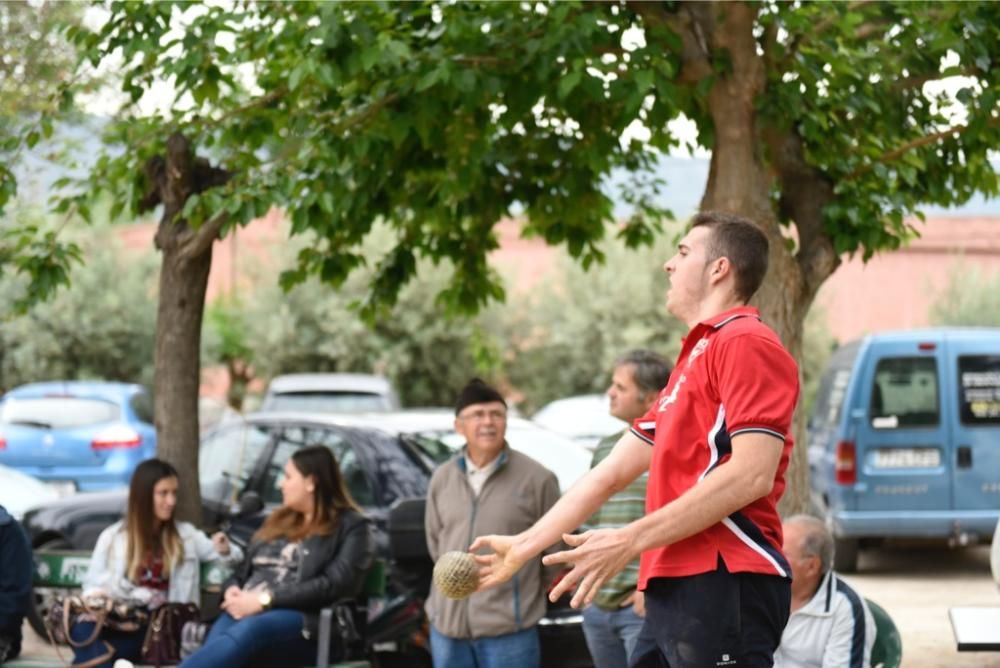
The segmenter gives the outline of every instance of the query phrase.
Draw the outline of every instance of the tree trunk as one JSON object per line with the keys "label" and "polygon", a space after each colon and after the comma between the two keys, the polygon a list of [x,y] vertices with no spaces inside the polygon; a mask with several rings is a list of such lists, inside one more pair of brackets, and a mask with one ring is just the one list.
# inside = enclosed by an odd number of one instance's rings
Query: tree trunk
{"label": "tree trunk", "polygon": [[177,132],[168,138],[166,154],[151,159],[145,166],[146,192],[140,208],[147,211],[162,203],[163,211],[154,242],[162,254],[154,354],[154,407],[158,456],[174,465],[180,476],[180,490],[176,515],[178,519],[200,524],[202,518],[198,466],[199,434],[200,339],[207,284],[212,258],[212,246],[222,226],[222,217],[204,223],[194,230],[179,216],[190,196],[224,183],[230,178],[226,171],[209,166],[206,160],[195,158],[187,139]]}
{"label": "tree trunk", "polygon": [[[775,330],[790,353],[797,359],[801,359],[804,320],[812,299],[802,299],[804,287],[799,263],[787,245],[770,198],[771,173],[762,156],[761,133],[755,113],[755,100],[766,84],[764,67],[758,55],[753,31],[756,7],[743,3],[723,3],[699,10],[698,23],[714,49],[728,49],[732,70],[716,77],[708,97],[709,110],[714,124],[715,136],[708,181],[701,205],[701,209],[732,212],[750,218],[764,230],[770,242],[769,269],[764,284],[751,302],[760,309],[764,322]],[[787,486],[780,508],[783,513],[806,512],[809,507],[809,485],[803,417],[797,409],[794,424],[795,443],[786,475]]]}
{"label": "tree trunk", "polygon": [[[174,465],[180,475],[182,493],[178,497],[177,518],[199,524],[201,519],[198,460],[199,429],[198,406],[200,379],[200,343],[205,296],[212,256],[211,245],[205,253],[189,259],[184,256],[175,234],[164,233],[163,223],[156,238],[162,252],[155,344],[154,408],[158,456]],[[177,224],[166,228],[181,228]]]}

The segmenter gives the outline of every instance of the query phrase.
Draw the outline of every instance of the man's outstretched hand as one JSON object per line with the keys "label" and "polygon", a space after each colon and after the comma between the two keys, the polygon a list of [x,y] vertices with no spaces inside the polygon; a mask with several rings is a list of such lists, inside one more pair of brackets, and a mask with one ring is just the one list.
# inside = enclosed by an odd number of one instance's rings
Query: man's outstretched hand
{"label": "man's outstretched hand", "polygon": [[518,555],[515,546],[516,536],[489,535],[476,538],[468,550],[473,553],[485,548],[493,551],[488,554],[473,554],[480,567],[480,583],[477,591],[481,591],[498,585],[510,580],[529,558]]}
{"label": "man's outstretched hand", "polygon": [[582,534],[563,534],[563,541],[575,549],[555,553],[542,558],[545,565],[564,564],[572,568],[549,593],[550,600],[555,602],[564,594],[576,587],[576,591],[570,602],[571,607],[579,608],[591,603],[604,582],[620,571],[637,556],[635,542],[626,529],[604,529],[588,531]]}

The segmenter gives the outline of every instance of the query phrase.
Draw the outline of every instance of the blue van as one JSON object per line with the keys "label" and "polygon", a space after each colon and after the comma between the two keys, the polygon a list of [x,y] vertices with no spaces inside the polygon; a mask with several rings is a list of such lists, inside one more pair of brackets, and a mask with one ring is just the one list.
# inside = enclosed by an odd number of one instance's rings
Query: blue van
{"label": "blue van", "polygon": [[808,427],[808,453],[814,509],[827,520],[836,540],[836,569],[848,572],[857,569],[858,547],[873,544],[884,538],[939,538],[963,545],[989,539],[1000,517],[1000,328],[940,328],[874,334],[840,347],[833,355],[819,387]]}

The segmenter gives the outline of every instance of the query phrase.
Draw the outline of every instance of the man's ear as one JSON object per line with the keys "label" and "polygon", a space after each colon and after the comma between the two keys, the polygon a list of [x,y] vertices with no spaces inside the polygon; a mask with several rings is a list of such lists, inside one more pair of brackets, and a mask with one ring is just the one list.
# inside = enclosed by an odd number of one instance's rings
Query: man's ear
{"label": "man's ear", "polygon": [[722,281],[731,274],[732,267],[730,261],[727,257],[723,256],[718,258],[712,262],[710,264],[709,274],[710,282],[714,284]]}

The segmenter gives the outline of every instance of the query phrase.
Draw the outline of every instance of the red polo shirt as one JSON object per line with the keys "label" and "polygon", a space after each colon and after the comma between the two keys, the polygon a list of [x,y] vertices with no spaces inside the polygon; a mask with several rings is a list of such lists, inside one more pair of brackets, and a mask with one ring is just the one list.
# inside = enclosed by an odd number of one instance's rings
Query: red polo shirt
{"label": "red polo shirt", "polygon": [[643,552],[641,559],[639,587],[644,590],[649,578],[689,576],[716,570],[720,554],[729,571],[774,574],[789,577],[791,572],[781,550],[782,536],[777,504],[785,488],[784,476],[793,443],[790,432],[793,411],[799,394],[798,370],[795,361],[783,347],[776,334],[761,322],[757,309],[740,306],[696,325],[686,336],[674,372],[649,412],[634,422],[632,432],[653,446],[646,504],[647,514],[675,500],[718,466],[724,466],[731,455],[731,438],[743,432],[762,432],[783,440],[784,447],[772,492],[703,531],[671,545]]}

